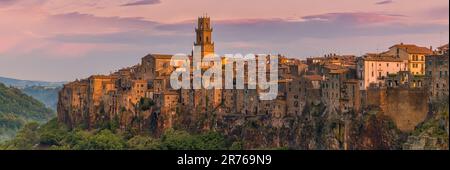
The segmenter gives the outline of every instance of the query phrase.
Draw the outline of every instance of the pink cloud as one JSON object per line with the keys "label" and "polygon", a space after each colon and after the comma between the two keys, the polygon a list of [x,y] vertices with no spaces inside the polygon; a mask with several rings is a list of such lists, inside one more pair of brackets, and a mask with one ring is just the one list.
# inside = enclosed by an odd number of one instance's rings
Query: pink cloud
{"label": "pink cloud", "polygon": [[159,0],[138,0],[138,1],[126,3],[121,5],[122,6],[135,6],[148,5],[152,5],[161,3],[161,1]]}
{"label": "pink cloud", "polygon": [[390,4],[394,2],[393,0],[383,0],[385,1],[381,1],[374,3],[377,5],[383,5]]}
{"label": "pink cloud", "polygon": [[156,22],[146,21],[141,18],[113,17],[99,17],[89,14],[81,14],[77,12],[53,15],[44,10],[39,6],[26,8],[16,8],[0,10],[0,35],[0,53],[5,54],[13,54],[14,56],[33,57],[35,51],[40,51],[44,55],[62,57],[68,57],[83,56],[92,51],[107,50],[111,45],[105,45],[97,43],[69,43],[54,41],[49,38],[61,35],[77,35],[81,34],[92,35],[99,35],[104,34],[147,30],[150,30]]}

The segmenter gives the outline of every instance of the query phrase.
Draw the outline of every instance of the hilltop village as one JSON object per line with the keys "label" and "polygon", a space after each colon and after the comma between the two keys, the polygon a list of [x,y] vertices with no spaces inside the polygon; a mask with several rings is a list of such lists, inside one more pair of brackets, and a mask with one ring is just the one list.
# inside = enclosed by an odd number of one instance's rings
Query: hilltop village
{"label": "hilltop village", "polygon": [[[99,128],[106,126],[136,133],[147,133],[157,136],[165,130],[172,128],[180,128],[195,132],[214,130],[218,131],[235,140],[247,141],[244,148],[286,146],[297,149],[367,149],[409,147],[411,146],[396,146],[392,140],[400,139],[397,135],[401,132],[410,132],[432,115],[432,105],[445,100],[448,106],[448,44],[434,49],[430,47],[422,47],[412,44],[398,43],[381,53],[368,53],[362,56],[329,54],[319,57],[312,57],[305,60],[293,59],[278,54],[278,94],[275,100],[266,101],[259,98],[260,89],[187,89],[175,90],[170,85],[170,75],[175,69],[170,63],[173,55],[149,54],[142,58],[141,63],[131,67],[121,69],[109,75],[94,75],[86,79],[78,80],[66,84],[59,93],[58,112],[58,121],[72,128],[81,127],[87,129]],[[199,17],[194,46],[201,48],[201,57],[214,53],[213,31],[209,17]],[[433,138],[425,138],[427,142],[441,143]],[[366,119],[368,115],[376,115],[376,119]],[[448,135],[448,119],[445,125]],[[388,126],[392,121],[394,128]]]}

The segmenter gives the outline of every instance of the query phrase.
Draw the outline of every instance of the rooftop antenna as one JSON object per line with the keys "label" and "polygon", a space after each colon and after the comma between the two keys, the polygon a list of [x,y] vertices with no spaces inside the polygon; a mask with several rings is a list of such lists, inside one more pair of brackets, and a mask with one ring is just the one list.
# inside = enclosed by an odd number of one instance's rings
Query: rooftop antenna
{"label": "rooftop antenna", "polygon": [[377,46],[376,44],[377,48],[377,54],[380,53],[380,48],[379,50],[380,46],[377,42]]}

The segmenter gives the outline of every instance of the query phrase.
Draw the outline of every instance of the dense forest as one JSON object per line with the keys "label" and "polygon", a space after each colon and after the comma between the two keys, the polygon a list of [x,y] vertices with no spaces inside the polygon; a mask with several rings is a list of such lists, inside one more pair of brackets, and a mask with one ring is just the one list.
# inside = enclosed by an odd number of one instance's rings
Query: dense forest
{"label": "dense forest", "polygon": [[136,135],[130,135],[131,133],[124,131],[124,132],[112,129],[101,129],[89,130],[75,129],[71,130],[58,123],[56,118],[43,125],[35,123],[30,123],[20,130],[15,138],[0,145],[0,150],[5,149],[33,150],[36,149],[61,150],[225,150],[230,149],[237,150],[242,149],[242,143],[229,141],[219,133],[215,132],[211,132],[199,134],[191,134],[185,131],[169,129],[163,133],[161,137],[155,138],[148,134]]}

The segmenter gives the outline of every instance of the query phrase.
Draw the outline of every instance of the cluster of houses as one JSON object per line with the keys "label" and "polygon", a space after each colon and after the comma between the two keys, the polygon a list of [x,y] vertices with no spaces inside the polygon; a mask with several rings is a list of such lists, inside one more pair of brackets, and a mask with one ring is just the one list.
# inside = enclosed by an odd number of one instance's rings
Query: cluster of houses
{"label": "cluster of houses", "polygon": [[[278,94],[275,100],[259,100],[260,89],[173,89],[170,84],[170,75],[176,69],[171,64],[172,55],[150,54],[142,58],[141,63],[132,67],[121,69],[109,75],[95,75],[83,80],[79,80],[66,84],[59,94],[58,113],[58,119],[72,126],[83,123],[93,125],[100,119],[113,119],[117,117],[130,117],[143,114],[145,112],[156,112],[163,115],[173,115],[187,112],[194,113],[203,113],[212,112],[224,115],[228,114],[253,116],[262,115],[276,118],[301,115],[306,107],[322,104],[325,108],[324,114],[333,113],[359,112],[372,103],[369,93],[370,89],[417,89],[425,92],[427,97],[422,99],[426,103],[448,96],[448,44],[434,50],[430,47],[421,47],[416,45],[400,43],[392,46],[386,52],[378,53],[372,53],[360,56],[328,54],[322,57],[312,57],[305,60],[293,59],[278,55]],[[197,35],[195,45],[200,48],[202,57],[215,52],[212,40],[212,30],[209,17],[202,17],[198,19]],[[139,109],[144,101],[151,101],[155,109],[149,111]],[[153,113],[148,113],[143,117],[148,117]],[[260,60],[267,56],[258,56]]]}

